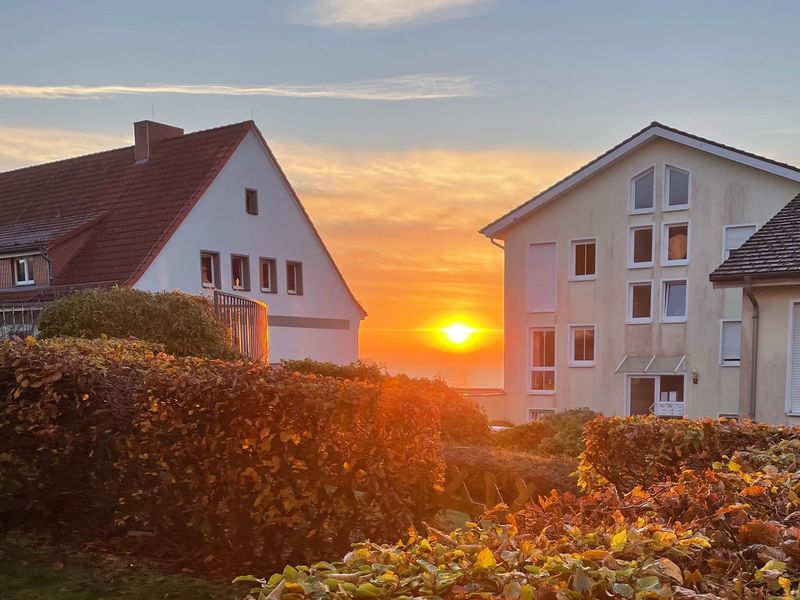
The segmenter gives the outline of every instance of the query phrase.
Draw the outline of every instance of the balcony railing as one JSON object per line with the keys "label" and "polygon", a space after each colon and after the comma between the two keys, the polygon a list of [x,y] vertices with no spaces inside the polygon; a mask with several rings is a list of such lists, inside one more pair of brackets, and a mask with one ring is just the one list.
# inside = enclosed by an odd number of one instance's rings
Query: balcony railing
{"label": "balcony railing", "polygon": [[227,324],[231,331],[234,344],[242,354],[249,359],[268,363],[268,335],[267,308],[266,304],[244,297],[214,290],[214,308],[220,318]]}

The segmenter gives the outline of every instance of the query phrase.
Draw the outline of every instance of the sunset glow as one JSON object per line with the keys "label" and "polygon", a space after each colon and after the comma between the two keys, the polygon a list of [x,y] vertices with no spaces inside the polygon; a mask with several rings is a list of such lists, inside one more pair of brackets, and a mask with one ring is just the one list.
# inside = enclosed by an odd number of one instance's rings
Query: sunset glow
{"label": "sunset glow", "polygon": [[474,331],[472,328],[461,323],[456,323],[443,328],[442,330],[445,334],[448,340],[452,343],[458,345],[464,344],[470,338]]}

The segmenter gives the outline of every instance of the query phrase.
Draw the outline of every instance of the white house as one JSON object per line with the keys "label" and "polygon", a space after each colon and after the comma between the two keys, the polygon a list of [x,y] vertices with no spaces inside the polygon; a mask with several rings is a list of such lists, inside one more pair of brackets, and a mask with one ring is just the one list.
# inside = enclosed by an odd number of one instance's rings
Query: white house
{"label": "white house", "polygon": [[696,417],[738,414],[741,349],[742,291],[713,288],[707,277],[724,259],[800,191],[800,169],[659,124],[653,123],[481,230],[482,234],[504,246],[505,394],[491,399],[490,414],[516,422],[532,421],[547,412],[585,406],[612,415],[647,414]]}
{"label": "white house", "polygon": [[188,134],[181,129],[149,121],[134,123],[135,146],[7,172],[0,174],[0,302],[28,302],[47,298],[69,289],[119,284],[145,290],[181,290],[192,293],[207,293],[216,289],[259,300],[268,306],[270,360],[307,357],[346,364],[358,358],[358,328],[366,313],[354,296],[256,125],[251,121]]}

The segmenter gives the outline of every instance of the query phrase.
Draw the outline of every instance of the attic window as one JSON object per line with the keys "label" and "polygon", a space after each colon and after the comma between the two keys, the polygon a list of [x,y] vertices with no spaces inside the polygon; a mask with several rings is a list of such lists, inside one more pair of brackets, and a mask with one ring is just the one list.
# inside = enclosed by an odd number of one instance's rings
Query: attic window
{"label": "attic window", "polygon": [[287,261],[286,265],[287,273],[287,293],[291,295],[303,295],[303,276],[302,263],[295,261]]}
{"label": "attic window", "polygon": [[14,259],[14,285],[21,286],[34,284],[33,261],[33,257],[23,257]]}
{"label": "attic window", "polygon": [[258,215],[258,191],[254,189],[245,189],[246,210],[247,214],[254,215]]}

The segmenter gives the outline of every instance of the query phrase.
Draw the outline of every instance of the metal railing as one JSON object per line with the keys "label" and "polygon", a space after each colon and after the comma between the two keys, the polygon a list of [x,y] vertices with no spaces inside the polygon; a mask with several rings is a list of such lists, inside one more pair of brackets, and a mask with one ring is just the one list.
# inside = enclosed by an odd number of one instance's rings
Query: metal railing
{"label": "metal railing", "polygon": [[0,339],[10,339],[13,337],[19,337],[23,338],[36,335],[37,331],[37,322],[40,315],[46,306],[46,303],[26,303],[22,304],[8,304],[0,305]]}
{"label": "metal railing", "polygon": [[244,297],[215,290],[213,300],[215,310],[219,317],[227,324],[231,331],[234,344],[245,357],[262,362],[268,362],[268,335],[267,308],[266,304]]}

